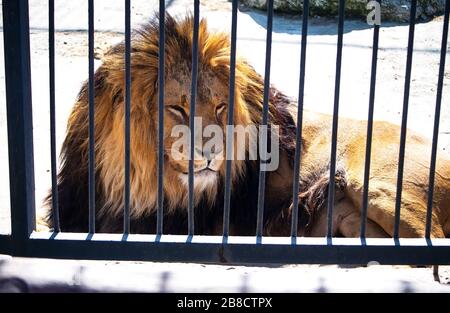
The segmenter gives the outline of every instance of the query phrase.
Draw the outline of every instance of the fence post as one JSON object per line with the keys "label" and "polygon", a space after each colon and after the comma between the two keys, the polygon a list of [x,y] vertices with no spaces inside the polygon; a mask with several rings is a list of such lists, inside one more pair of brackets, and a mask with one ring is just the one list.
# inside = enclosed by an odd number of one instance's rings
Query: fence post
{"label": "fence post", "polygon": [[33,141],[31,85],[29,27],[28,0],[3,0],[3,17],[6,93],[8,138],[9,158],[12,236],[15,249],[22,249],[26,240],[35,227],[35,197]]}

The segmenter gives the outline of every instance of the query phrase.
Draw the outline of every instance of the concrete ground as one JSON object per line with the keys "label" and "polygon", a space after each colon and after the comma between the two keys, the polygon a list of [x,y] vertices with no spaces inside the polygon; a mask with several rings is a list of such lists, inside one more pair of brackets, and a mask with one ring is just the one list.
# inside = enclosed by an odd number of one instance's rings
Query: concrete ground
{"label": "concrete ground", "polygon": [[[138,285],[143,290],[150,291],[159,286],[166,286],[161,282],[167,265],[170,278],[167,286],[181,290],[241,290],[249,281],[249,290],[260,291],[273,286],[284,286],[284,291],[299,290],[355,291],[359,288],[369,291],[449,291],[449,286],[435,283],[430,269],[367,268],[345,269],[334,267],[316,267],[260,268],[189,265],[193,274],[183,270],[186,265],[144,264],[93,262],[86,268],[81,261],[64,261],[34,260],[30,280],[50,281],[54,278],[44,277],[39,273],[52,273],[57,282],[70,285],[70,277],[79,277],[83,271],[82,280],[98,279],[95,288],[102,286],[103,273],[110,271],[132,273],[130,277],[141,277],[161,283]],[[87,42],[87,1],[58,0],[56,4],[56,92],[57,150],[63,139],[68,115],[82,82],[88,77]],[[47,0],[32,0],[30,6],[31,49],[36,197],[36,208],[42,209],[42,201],[50,187],[50,164],[48,66]],[[430,137],[432,133],[442,26],[442,17],[429,22],[416,25],[408,127]],[[373,29],[365,21],[346,20],[345,24],[340,103],[340,115],[362,119],[367,117]],[[381,23],[375,108],[375,118],[400,124],[402,108],[408,26],[403,24]],[[305,108],[331,114],[333,104],[336,50],[336,20],[314,17],[309,22],[305,95]],[[301,21],[300,17],[276,16],[274,20],[271,82],[294,99],[298,93],[299,61],[301,33]],[[264,73],[266,20],[263,12],[240,8],[238,19],[238,54],[246,58],[260,73]],[[102,54],[108,46],[123,40],[123,0],[96,0],[95,21],[96,28],[95,43],[98,58],[96,66],[100,64]],[[0,233],[10,233],[9,194],[4,73],[0,70],[0,174]],[[201,14],[213,29],[229,32],[231,24],[231,4],[225,0],[202,1]],[[448,57],[445,72],[439,147],[441,154],[450,149],[450,62]],[[150,17],[158,8],[156,0],[132,0],[132,27],[136,28]],[[24,278],[20,271],[31,261],[20,259],[7,259],[0,267],[0,275],[6,273]],[[168,11],[174,14],[184,14],[192,6],[192,1],[184,0],[167,1]],[[230,277],[230,285],[222,285],[220,280],[210,280],[206,274],[203,282],[197,286],[183,281],[195,281],[195,274],[202,275],[203,272]],[[0,30],[0,53],[3,53],[3,34]],[[0,55],[0,69],[5,58]],[[277,284],[260,284],[273,281]],[[51,267],[62,270],[50,271]]]}
{"label": "concrete ground", "polygon": [[192,292],[196,293],[219,292],[231,292],[235,293],[250,292],[392,292],[450,292],[450,267],[440,267],[439,274],[441,283],[435,281],[432,268],[423,268],[397,267],[374,265],[367,267],[348,268],[336,266],[325,266],[297,265],[264,267],[193,264],[177,263],[125,262],[80,261],[12,258],[0,256],[0,292],[142,292]]}

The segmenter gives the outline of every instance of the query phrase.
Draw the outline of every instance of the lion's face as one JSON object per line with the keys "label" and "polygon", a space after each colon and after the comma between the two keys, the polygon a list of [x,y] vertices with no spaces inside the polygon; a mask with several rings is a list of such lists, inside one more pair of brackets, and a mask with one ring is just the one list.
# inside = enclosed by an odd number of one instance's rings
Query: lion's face
{"label": "lion's face", "polygon": [[[194,203],[207,199],[211,204],[217,197],[218,188],[225,177],[226,129],[229,101],[229,78],[230,42],[225,34],[208,32],[206,22],[202,21],[200,25],[197,94],[195,106],[194,153]],[[158,78],[158,24],[151,24],[136,35],[132,42],[131,71],[132,82],[131,86],[130,183],[131,216],[136,217],[153,213],[157,206],[158,162],[158,101],[159,97]],[[188,186],[190,136],[189,132],[192,70],[192,59],[190,53],[192,49],[192,18],[176,22],[169,18],[166,24],[166,51],[164,97],[164,171],[163,180],[165,212],[185,209],[188,205]],[[121,205],[124,200],[124,174],[123,150],[125,141],[124,124],[124,44],[113,47],[107,54],[96,75],[103,85],[97,84],[105,89],[96,91],[96,122],[97,166],[106,204],[99,214],[122,214]],[[259,120],[262,99],[261,78],[246,62],[237,62],[236,71],[234,117],[233,126],[254,126]],[[232,187],[244,172],[246,159],[235,155],[248,149],[249,143],[256,142],[233,133],[234,139],[231,172]],[[80,101],[86,109],[87,91]],[[84,148],[87,152],[87,139]]]}
{"label": "lion's face", "polygon": [[[225,129],[227,117],[228,101],[228,87],[221,82],[213,73],[203,73],[199,79],[195,108],[194,151],[194,179],[195,189],[201,191],[216,186],[219,179],[224,172],[225,144]],[[165,114],[164,123],[165,139],[164,144],[166,165],[164,170],[169,171],[168,175],[177,177],[178,181],[170,182],[176,184],[181,183],[184,187],[188,187],[188,178],[190,154],[190,134],[189,130],[190,120],[191,78],[189,72],[172,71],[166,82],[165,91]]]}

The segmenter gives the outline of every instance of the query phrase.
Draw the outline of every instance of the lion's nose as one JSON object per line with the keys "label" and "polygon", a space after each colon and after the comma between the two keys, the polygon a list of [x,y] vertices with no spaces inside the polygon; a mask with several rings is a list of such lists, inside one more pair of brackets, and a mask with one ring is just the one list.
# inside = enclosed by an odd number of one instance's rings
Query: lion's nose
{"label": "lion's nose", "polygon": [[203,156],[208,162],[208,164],[218,156],[221,155],[222,151],[222,149],[218,150],[210,151],[205,151],[203,152]]}
{"label": "lion's nose", "polygon": [[204,150],[206,151],[203,151],[203,157],[208,161],[208,165],[214,156],[212,152],[208,150]]}

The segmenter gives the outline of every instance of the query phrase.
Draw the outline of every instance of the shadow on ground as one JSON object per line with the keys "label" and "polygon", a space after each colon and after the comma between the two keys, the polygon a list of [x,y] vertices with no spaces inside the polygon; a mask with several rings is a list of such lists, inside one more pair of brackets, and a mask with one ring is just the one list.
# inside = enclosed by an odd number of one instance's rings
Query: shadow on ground
{"label": "shadow on ground", "polygon": [[[301,35],[301,26],[302,22],[301,15],[292,15],[275,13],[273,21],[273,33],[285,33],[293,35]],[[337,24],[338,20],[337,17],[309,17],[308,22],[308,35],[316,36],[317,35],[337,35]],[[261,27],[267,28],[267,15],[265,11],[247,8],[241,6],[240,13],[247,15],[257,23]],[[372,29],[374,26],[367,24],[363,19],[345,18],[344,25],[344,33],[361,30]],[[393,22],[382,22],[381,27],[391,27],[408,25],[407,23]]]}

